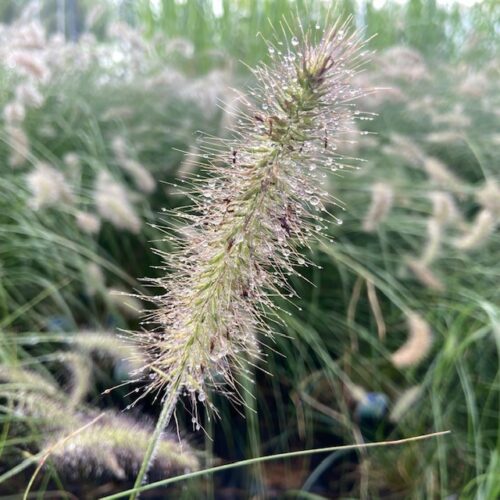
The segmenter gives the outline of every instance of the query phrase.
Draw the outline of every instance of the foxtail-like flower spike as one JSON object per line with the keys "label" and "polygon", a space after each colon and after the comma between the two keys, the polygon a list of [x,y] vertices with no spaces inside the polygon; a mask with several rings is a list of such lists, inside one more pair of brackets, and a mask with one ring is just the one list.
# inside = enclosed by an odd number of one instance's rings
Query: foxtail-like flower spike
{"label": "foxtail-like flower spike", "polygon": [[410,312],[407,316],[407,320],[409,333],[406,342],[397,349],[391,356],[391,360],[394,365],[399,368],[405,368],[418,365],[428,354],[432,346],[433,338],[431,327],[423,317],[416,313]]}
{"label": "foxtail-like flower spike", "polygon": [[[287,42],[268,43],[269,54],[274,61],[270,68],[262,64],[253,71],[259,86],[251,91],[249,97],[241,97],[241,113],[237,118],[233,138],[228,140],[206,140],[199,155],[209,159],[208,178],[194,186],[190,196],[194,204],[193,211],[175,214],[182,223],[173,227],[179,252],[164,256],[171,274],[154,282],[166,291],[153,299],[158,307],[146,321],[155,325],[155,330],[139,335],[140,341],[149,353],[145,393],[156,391],[163,397],[182,392],[205,402],[207,387],[218,387],[223,383],[238,394],[237,372],[245,374],[245,359],[257,360],[261,357],[260,340],[273,336],[265,318],[277,308],[272,299],[278,296],[287,300],[295,294],[287,283],[287,277],[297,272],[295,267],[307,264],[299,250],[322,236],[329,207],[339,204],[325,189],[327,173],[349,166],[349,160],[336,152],[336,142],[360,113],[354,109],[353,101],[363,93],[350,82],[365,55],[359,34],[350,31],[348,22],[342,22],[327,30],[307,34],[301,29],[301,39],[291,35]],[[313,42],[316,34],[322,35],[318,43]]]}

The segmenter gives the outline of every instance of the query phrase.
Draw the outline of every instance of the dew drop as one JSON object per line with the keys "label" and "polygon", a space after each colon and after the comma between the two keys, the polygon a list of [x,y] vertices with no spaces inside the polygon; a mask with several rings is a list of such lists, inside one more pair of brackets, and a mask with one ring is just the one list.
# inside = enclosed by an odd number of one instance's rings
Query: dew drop
{"label": "dew drop", "polygon": [[200,392],[198,396],[198,400],[201,402],[204,402],[206,399],[206,394],[204,392]]}
{"label": "dew drop", "polygon": [[268,51],[271,56],[275,54],[275,50],[274,47],[270,46],[268,47]]}
{"label": "dew drop", "polygon": [[299,43],[299,41],[297,37],[295,36],[293,36],[291,40],[291,44],[294,46],[297,46]]}
{"label": "dew drop", "polygon": [[315,206],[319,205],[320,201],[318,197],[314,196],[312,196],[309,200],[309,201],[311,204],[311,205]]}

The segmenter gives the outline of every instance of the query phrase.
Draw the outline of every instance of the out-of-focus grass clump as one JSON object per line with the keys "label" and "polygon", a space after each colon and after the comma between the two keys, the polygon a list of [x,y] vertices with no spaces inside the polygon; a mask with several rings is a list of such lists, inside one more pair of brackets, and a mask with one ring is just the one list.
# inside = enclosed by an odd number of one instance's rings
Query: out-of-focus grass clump
{"label": "out-of-focus grass clump", "polygon": [[[45,26],[41,2],[33,2],[8,24],[0,25],[0,109],[0,184],[0,328],[2,332],[2,405],[5,434],[2,439],[2,474],[22,459],[23,454],[39,452],[41,457],[49,450],[53,460],[48,460],[41,488],[47,488],[47,481],[62,488],[56,477],[59,471],[73,485],[75,477],[87,476],[93,481],[134,480],[148,439],[150,426],[117,416],[107,409],[103,420],[65,440],[99,412],[89,406],[102,390],[128,379],[138,363],[126,364],[127,350],[115,329],[136,325],[142,302],[126,294],[141,286],[135,279],[146,275],[157,260],[150,248],[169,249],[151,226],[161,218],[161,209],[176,203],[172,179],[190,175],[195,160],[197,130],[217,131],[220,123],[231,119],[218,100],[230,94],[226,69],[214,66],[210,72],[188,74],[181,66],[189,66],[194,50],[189,40],[169,41],[160,36],[151,41],[118,18],[116,11],[90,11],[78,40],[72,41]],[[164,443],[170,455],[158,457],[158,476],[198,466],[187,446],[173,439]],[[24,469],[1,477],[0,491],[10,493],[28,484]],[[49,386],[44,377],[60,379],[61,388],[52,380],[50,394],[37,389]],[[127,405],[126,388],[116,397],[121,410]],[[19,332],[37,332],[26,343]],[[76,493],[85,485],[75,484]],[[193,153],[186,159],[181,151]],[[103,450],[112,450],[106,459]],[[62,348],[69,343],[75,350]],[[107,362],[110,353],[115,363]],[[54,340],[54,332],[63,336]]]}
{"label": "out-of-focus grass clump", "polygon": [[[32,328],[35,313],[44,305],[38,325],[42,328],[50,314],[50,304],[42,294],[51,295],[54,314],[65,305],[66,320],[74,329],[83,318],[91,321],[103,298],[115,305],[119,301],[105,293],[113,286],[130,286],[154,261],[150,256],[148,239],[155,237],[148,225],[156,219],[156,214],[172,197],[165,182],[171,180],[184,159],[181,151],[193,147],[195,130],[215,128],[221,114],[217,100],[227,93],[225,72],[215,70],[198,78],[188,77],[174,65],[174,56],[190,59],[193,49],[188,40],[166,41],[161,37],[149,42],[137,31],[117,20],[108,22],[105,40],[97,41],[92,30],[93,25],[87,20],[87,30],[76,43],[66,41],[59,33],[48,34],[36,17],[36,2],[16,21],[1,28],[2,119],[0,152],[2,175],[1,228],[4,239],[2,261],[2,307],[5,314],[4,323]],[[32,302],[29,314],[18,312]]]}
{"label": "out-of-focus grass clump", "polygon": [[[365,159],[361,170],[340,169],[325,180],[325,188],[346,202],[343,225],[330,228],[333,243],[313,249],[322,269],[303,268],[307,280],[292,279],[302,299],[282,304],[284,324],[276,351],[286,353],[286,358],[269,351],[266,368],[273,376],[257,373],[257,387],[248,389],[256,396],[257,419],[249,409],[245,422],[223,401],[217,402],[222,417],[219,423],[202,422],[214,434],[213,453],[226,460],[320,446],[406,437],[435,430],[451,429],[453,435],[427,443],[348,454],[339,452],[207,480],[204,488],[236,494],[264,487],[267,495],[303,490],[318,494],[370,498],[497,498],[500,491],[498,476],[500,311],[499,264],[500,182],[498,160],[500,110],[497,5],[489,1],[468,9],[442,10],[433,1],[413,0],[404,6],[344,5],[374,38],[372,63],[356,78],[369,92],[363,100],[356,123],[359,133],[329,138],[328,145],[344,156]],[[161,209],[185,203],[170,184],[197,173],[198,151],[195,130],[221,133],[231,122],[232,86],[246,87],[250,77],[237,58],[252,63],[267,57],[267,46],[256,34],[272,37],[268,19],[277,27],[282,15],[297,12],[305,24],[319,21],[327,8],[323,3],[222,1],[222,10],[215,13],[209,1],[122,3],[119,10],[92,11],[81,37],[73,44],[39,23],[37,12],[29,11],[1,28],[0,221],[0,303],[2,403],[3,422],[0,489],[21,491],[33,468],[16,475],[7,472],[90,422],[99,413],[95,406],[108,406],[93,435],[84,429],[54,451],[32,489],[73,488],[68,463],[102,484],[114,480],[122,490],[137,468],[136,454],[115,444],[127,430],[143,446],[150,428],[116,415],[110,406],[127,406],[126,389],[116,391],[119,397],[98,398],[99,392],[126,379],[139,364],[118,360],[138,357],[119,335],[88,333],[136,325],[140,303],[119,293],[139,287],[136,277],[151,276],[158,261],[150,248],[169,251],[159,229],[148,224],[161,224]],[[80,463],[97,435],[111,452],[89,458],[87,468]],[[186,445],[184,459],[189,470],[198,466]],[[181,469],[164,465],[159,456],[159,476]],[[108,433],[107,426],[117,427],[117,434]]]}

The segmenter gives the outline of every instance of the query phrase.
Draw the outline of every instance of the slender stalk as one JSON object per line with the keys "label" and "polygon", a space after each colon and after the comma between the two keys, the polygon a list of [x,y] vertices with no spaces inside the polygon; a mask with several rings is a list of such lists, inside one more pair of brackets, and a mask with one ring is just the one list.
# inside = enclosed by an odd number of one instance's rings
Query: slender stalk
{"label": "slender stalk", "polygon": [[100,500],[114,500],[125,497],[130,494],[134,494],[164,486],[185,480],[227,470],[250,465],[262,462],[294,457],[303,456],[319,453],[328,453],[343,450],[350,450],[382,447],[387,446],[393,446],[440,437],[451,434],[451,430],[446,430],[418,436],[397,440],[349,445],[303,450],[260,457],[244,460],[193,472],[179,476],[170,478],[122,492],[104,497]]}
{"label": "slender stalk", "polygon": [[145,480],[149,469],[153,463],[156,451],[160,443],[163,433],[170,421],[176,406],[179,395],[179,381],[176,382],[169,392],[164,402],[154,431],[149,442],[141,467],[134,483],[134,489],[131,493],[130,500],[134,500],[138,498],[139,490],[136,489],[141,487]]}

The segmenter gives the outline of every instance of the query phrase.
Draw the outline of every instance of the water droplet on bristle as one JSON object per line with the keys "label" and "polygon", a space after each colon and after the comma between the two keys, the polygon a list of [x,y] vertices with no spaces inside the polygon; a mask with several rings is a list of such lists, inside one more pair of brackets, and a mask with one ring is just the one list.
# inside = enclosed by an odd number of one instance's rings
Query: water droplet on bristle
{"label": "water droplet on bristle", "polygon": [[293,46],[297,46],[299,43],[299,41],[297,37],[296,36],[292,37],[291,42],[291,43]]}

